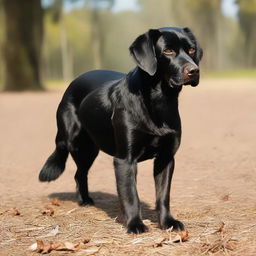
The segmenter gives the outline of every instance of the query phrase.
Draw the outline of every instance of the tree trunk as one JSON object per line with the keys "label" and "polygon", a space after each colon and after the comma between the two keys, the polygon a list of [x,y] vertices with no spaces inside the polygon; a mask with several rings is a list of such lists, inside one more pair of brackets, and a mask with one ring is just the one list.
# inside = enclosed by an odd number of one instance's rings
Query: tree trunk
{"label": "tree trunk", "polygon": [[92,11],[91,24],[92,34],[91,38],[92,42],[92,51],[93,55],[94,69],[98,69],[102,68],[102,57],[101,53],[102,43],[100,39],[100,22],[99,11],[97,8],[93,8]]}
{"label": "tree trunk", "polygon": [[3,0],[3,4],[5,15],[5,30],[4,53],[5,75],[5,90],[13,91],[28,90],[38,90],[42,89],[42,85],[40,76],[41,52],[43,36],[43,12],[40,0],[27,0],[23,1],[19,0]]}
{"label": "tree trunk", "polygon": [[73,63],[71,59],[71,55],[68,46],[68,40],[66,31],[65,22],[63,15],[64,14],[61,14],[60,23],[60,41],[61,47],[62,65],[62,70],[63,80],[66,82],[68,82],[72,79],[73,75],[73,71],[72,73],[73,68],[72,67]]}

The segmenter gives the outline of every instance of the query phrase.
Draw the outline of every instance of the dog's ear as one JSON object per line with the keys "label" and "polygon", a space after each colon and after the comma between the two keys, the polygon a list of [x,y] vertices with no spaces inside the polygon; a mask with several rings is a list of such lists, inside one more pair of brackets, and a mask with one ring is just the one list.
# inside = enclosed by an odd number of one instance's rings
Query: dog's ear
{"label": "dog's ear", "polygon": [[150,29],[147,33],[140,35],[132,44],[129,49],[132,56],[136,63],[139,67],[150,75],[152,76],[156,73],[157,67],[157,61],[155,53],[155,44],[161,33],[159,30],[154,29]]}
{"label": "dog's ear", "polygon": [[197,50],[196,55],[196,56],[198,60],[198,62],[202,59],[203,55],[203,51],[198,42],[196,39],[196,38],[191,29],[187,27],[186,27],[184,28],[183,29],[183,30],[196,45]]}

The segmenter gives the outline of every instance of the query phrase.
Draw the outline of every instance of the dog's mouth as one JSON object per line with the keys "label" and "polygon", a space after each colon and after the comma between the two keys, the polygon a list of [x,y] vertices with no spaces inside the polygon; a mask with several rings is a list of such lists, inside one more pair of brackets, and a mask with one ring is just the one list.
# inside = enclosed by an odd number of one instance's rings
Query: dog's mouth
{"label": "dog's mouth", "polygon": [[169,85],[171,86],[169,87],[176,88],[180,87],[184,85],[185,86],[189,86],[189,85],[193,87],[195,87],[199,84],[199,80],[195,81],[189,81],[177,82],[172,80],[171,79]]}
{"label": "dog's mouth", "polygon": [[198,76],[193,78],[194,79],[175,79],[171,78],[169,81],[169,83],[170,87],[175,88],[176,88],[180,87],[184,85],[186,86],[191,85],[192,87],[196,87],[199,83],[199,74]]}

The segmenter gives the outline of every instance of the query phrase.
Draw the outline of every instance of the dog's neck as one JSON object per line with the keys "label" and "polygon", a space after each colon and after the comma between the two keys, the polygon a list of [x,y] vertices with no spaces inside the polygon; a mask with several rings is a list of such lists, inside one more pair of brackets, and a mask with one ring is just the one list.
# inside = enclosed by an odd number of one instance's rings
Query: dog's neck
{"label": "dog's neck", "polygon": [[134,68],[128,75],[129,77],[128,81],[130,82],[128,84],[130,92],[135,93],[139,91],[142,92],[149,93],[153,91],[161,90],[162,93],[167,97],[172,97],[170,98],[177,97],[178,99],[179,94],[182,89],[182,86],[178,87],[179,88],[174,88],[169,85],[167,81],[165,81],[163,77],[158,71],[152,76],[150,75],[146,72],[138,67]]}
{"label": "dog's neck", "polygon": [[[122,99],[127,109],[129,109],[130,104],[138,102],[142,104],[140,109],[144,109],[143,115],[148,117],[147,122],[152,122],[152,127],[155,126],[156,129],[163,129],[159,134],[162,132],[165,134],[170,132],[170,128],[171,129],[175,128],[171,126],[177,121],[170,121],[170,117],[174,117],[178,116],[178,98],[181,88],[172,88],[162,80],[160,75],[156,73],[154,76],[151,76],[144,71],[139,68],[136,68],[130,72],[125,79],[127,83],[121,83],[121,88],[124,97]],[[127,94],[126,89],[133,95],[132,100],[126,102],[126,96]],[[151,128],[154,130],[154,133],[158,134],[155,129]],[[122,86],[125,84],[125,87]],[[165,126],[168,128],[164,128]]]}

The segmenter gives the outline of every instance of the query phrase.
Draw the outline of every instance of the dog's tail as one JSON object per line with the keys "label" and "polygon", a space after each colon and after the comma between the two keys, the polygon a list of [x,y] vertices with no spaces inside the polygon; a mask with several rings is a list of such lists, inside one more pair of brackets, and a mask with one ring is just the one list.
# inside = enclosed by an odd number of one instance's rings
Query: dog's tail
{"label": "dog's tail", "polygon": [[43,182],[56,180],[64,171],[66,162],[69,152],[64,141],[58,141],[58,135],[57,133],[56,142],[56,148],[54,152],[50,155],[40,172],[39,176],[39,180]]}
{"label": "dog's tail", "polygon": [[66,162],[69,152],[73,152],[75,150],[74,146],[75,140],[79,134],[81,126],[76,113],[76,107],[71,102],[67,103],[62,101],[57,111],[57,122],[58,130],[55,142],[56,144],[56,149],[49,157],[40,172],[39,176],[39,180],[43,182],[56,180],[64,171]]}

